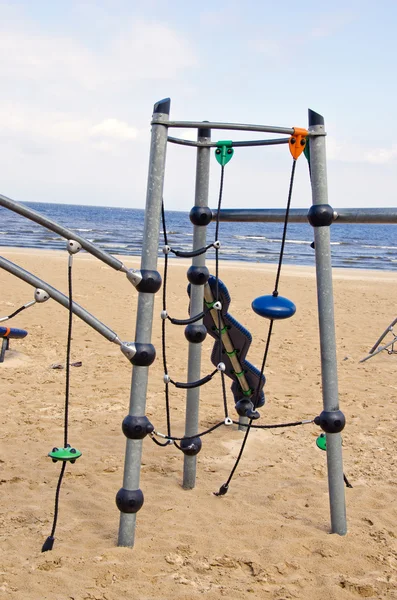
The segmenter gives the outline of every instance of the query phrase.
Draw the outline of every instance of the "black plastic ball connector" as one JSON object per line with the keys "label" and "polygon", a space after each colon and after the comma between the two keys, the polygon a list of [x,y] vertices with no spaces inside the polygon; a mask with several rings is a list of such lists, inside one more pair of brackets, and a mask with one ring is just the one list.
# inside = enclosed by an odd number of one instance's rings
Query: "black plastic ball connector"
{"label": "black plastic ball connector", "polygon": [[328,204],[315,204],[317,205],[312,205],[308,212],[307,218],[310,224],[314,227],[330,226],[334,220],[334,209]]}
{"label": "black plastic ball connector", "polygon": [[344,429],[346,421],[345,417],[342,411],[338,410],[334,411],[327,411],[323,410],[321,414],[314,419],[314,423],[319,426],[320,426],[323,431],[330,434],[335,433],[339,433]]}
{"label": "black plastic ball connector", "polygon": [[200,451],[202,447],[202,443],[200,437],[196,437],[194,438],[182,439],[180,443],[180,447],[182,451],[185,455],[192,456],[197,455]]}
{"label": "black plastic ball connector", "polygon": [[190,220],[193,225],[200,226],[207,226],[212,220],[212,212],[210,208],[206,207],[194,206],[191,210],[189,216]]}
{"label": "black plastic ball connector", "polygon": [[155,293],[161,288],[162,281],[160,273],[154,270],[146,270],[144,269],[139,272],[143,279],[136,285],[137,291],[145,293]]}
{"label": "black plastic ball connector", "polygon": [[125,513],[136,513],[140,510],[143,505],[144,501],[144,497],[143,493],[141,489],[133,490],[129,490],[122,488],[117,492],[116,499],[116,504],[120,512]]}
{"label": "black plastic ball connector", "polygon": [[254,410],[254,406],[251,400],[247,399],[241,399],[235,404],[235,408],[239,416],[246,417],[250,419],[256,420],[260,417],[260,413],[258,411]]}
{"label": "black plastic ball connector", "polygon": [[192,343],[202,343],[206,337],[207,333],[207,329],[206,329],[205,325],[201,324],[192,323],[187,325],[184,331],[185,336],[188,341]]}
{"label": "black plastic ball connector", "polygon": [[135,343],[136,352],[130,360],[131,364],[138,366],[150,366],[154,361],[156,356],[156,352],[154,346],[148,343],[139,343]]}
{"label": "black plastic ball connector", "polygon": [[187,272],[187,277],[190,283],[196,285],[204,285],[208,281],[210,274],[208,268],[204,266],[191,266]]}
{"label": "black plastic ball connector", "polygon": [[143,439],[146,435],[150,434],[154,431],[154,427],[146,416],[133,416],[129,415],[124,418],[122,425],[122,430],[125,436],[129,439]]}

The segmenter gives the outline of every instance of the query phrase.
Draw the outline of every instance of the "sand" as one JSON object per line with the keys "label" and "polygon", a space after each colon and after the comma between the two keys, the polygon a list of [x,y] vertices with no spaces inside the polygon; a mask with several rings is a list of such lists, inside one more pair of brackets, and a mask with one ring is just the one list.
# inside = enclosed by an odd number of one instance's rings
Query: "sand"
{"label": "sand", "polygon": [[[51,530],[55,490],[60,467],[46,456],[54,445],[62,445],[65,371],[50,366],[65,363],[68,312],[53,300],[26,310],[6,324],[29,330],[25,340],[11,340],[11,349],[0,369],[1,468],[0,597],[17,600],[161,600],[206,598],[340,600],[397,598],[396,488],[395,427],[397,415],[397,356],[383,352],[364,363],[358,363],[396,315],[396,274],[355,270],[334,270],[335,311],[340,401],[348,424],[343,432],[344,470],[354,488],[346,490],[348,535],[331,535],[325,452],[315,447],[319,429],[313,424],[287,429],[251,431],[243,458],[226,496],[212,495],[228,477],[244,435],[234,427],[222,427],[205,437],[198,459],[196,488],[189,491],[182,489],[183,456],[174,447],[160,448],[149,438],[144,439],[140,486],[146,499],[138,516],[134,549],[116,547],[119,519],[114,495],[122,487],[125,443],[120,424],[128,411],[131,367],[116,345],[110,343],[75,317],[73,321],[72,362],[81,361],[83,365],[71,368],[69,439],[84,455],[73,465],[68,465],[61,491],[59,519],[53,552],[41,553],[41,546]],[[322,409],[319,339],[314,270],[310,268],[284,267],[279,292],[296,303],[297,313],[291,320],[275,323],[266,371],[266,404],[261,411],[263,424],[314,418]],[[124,276],[83,253],[74,260],[74,299],[128,341],[134,340],[137,293]],[[254,335],[247,360],[260,367],[268,325],[250,310],[253,298],[273,291],[275,267],[222,262],[220,275],[232,294],[230,313]],[[67,293],[67,254],[60,252],[7,249],[1,254]],[[160,334],[161,294],[157,294],[153,340],[159,355],[150,370],[146,413],[157,429],[166,432]],[[5,272],[0,272],[0,316],[5,316],[33,298],[33,288]],[[174,260],[169,270],[169,303],[174,317],[187,318],[186,262]],[[187,344],[181,327],[167,327],[169,373],[176,380],[186,380]],[[201,390],[200,427],[205,429],[223,418],[220,380],[216,378]],[[183,390],[171,390],[173,434],[184,435],[185,397]],[[203,344],[203,374],[210,371],[211,338]],[[125,257],[127,266],[137,267],[137,259]],[[229,392],[230,412],[234,404]]]}

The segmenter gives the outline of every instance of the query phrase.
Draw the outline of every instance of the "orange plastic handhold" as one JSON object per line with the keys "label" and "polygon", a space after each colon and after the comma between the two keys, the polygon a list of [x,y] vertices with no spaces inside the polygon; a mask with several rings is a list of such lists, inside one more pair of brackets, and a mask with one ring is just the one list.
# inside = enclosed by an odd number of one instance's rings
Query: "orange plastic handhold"
{"label": "orange plastic handhold", "polygon": [[294,134],[290,137],[289,142],[289,148],[292,155],[295,160],[297,160],[301,154],[303,152],[307,142],[308,130],[301,128],[294,128]]}

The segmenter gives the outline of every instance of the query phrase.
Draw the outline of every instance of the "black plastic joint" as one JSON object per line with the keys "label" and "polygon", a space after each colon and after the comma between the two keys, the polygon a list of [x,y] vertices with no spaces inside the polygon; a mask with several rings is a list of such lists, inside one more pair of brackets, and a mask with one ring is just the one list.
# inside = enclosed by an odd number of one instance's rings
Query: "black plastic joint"
{"label": "black plastic joint", "polygon": [[160,273],[154,270],[143,270],[139,271],[142,277],[142,279],[137,286],[136,284],[136,288],[139,292],[148,293],[156,293],[160,289],[162,281]]}
{"label": "black plastic joint", "polygon": [[317,205],[312,205],[308,212],[307,218],[310,224],[314,227],[330,226],[333,222],[334,218],[334,209],[328,204],[315,204]]}
{"label": "black plastic joint", "polygon": [[191,266],[187,272],[187,277],[190,283],[197,285],[204,285],[208,281],[210,274],[208,268],[204,266]]}
{"label": "black plastic joint", "polygon": [[192,323],[187,325],[184,331],[185,336],[187,340],[191,343],[202,343],[206,337],[207,333],[206,325],[202,324]]}
{"label": "black plastic joint", "polygon": [[211,222],[212,218],[212,212],[210,208],[206,207],[194,206],[191,210],[189,216],[190,220],[193,225],[200,226],[207,226]]}
{"label": "black plastic joint", "polygon": [[346,421],[345,417],[342,411],[338,410],[334,411],[327,411],[323,410],[321,414],[314,419],[315,424],[321,427],[322,430],[327,433],[339,433],[344,429]]}
{"label": "black plastic joint", "polygon": [[180,443],[180,447],[182,451],[185,455],[192,456],[197,455],[200,451],[202,447],[202,443],[200,438],[199,437],[195,437],[195,438],[186,439],[182,439]]}
{"label": "black plastic joint", "polygon": [[136,351],[134,355],[130,360],[131,364],[138,366],[150,366],[154,361],[156,357],[156,353],[155,349],[153,345],[148,343],[135,343]]}
{"label": "black plastic joint", "polygon": [[133,416],[129,415],[124,418],[122,425],[122,430],[125,436],[129,439],[142,439],[154,431],[154,427],[146,416]]}
{"label": "black plastic joint", "polygon": [[144,500],[143,492],[139,489],[135,490],[129,490],[122,488],[116,493],[116,504],[120,512],[125,513],[137,513],[141,508],[143,506]]}
{"label": "black plastic joint", "polygon": [[235,404],[235,408],[239,416],[247,417],[254,420],[258,419],[260,416],[259,412],[255,410],[252,401],[248,399],[241,399]]}
{"label": "black plastic joint", "polygon": [[154,105],[153,112],[154,114],[159,113],[160,113],[168,115],[170,114],[170,106],[171,102],[170,98],[166,98],[159,101]]}

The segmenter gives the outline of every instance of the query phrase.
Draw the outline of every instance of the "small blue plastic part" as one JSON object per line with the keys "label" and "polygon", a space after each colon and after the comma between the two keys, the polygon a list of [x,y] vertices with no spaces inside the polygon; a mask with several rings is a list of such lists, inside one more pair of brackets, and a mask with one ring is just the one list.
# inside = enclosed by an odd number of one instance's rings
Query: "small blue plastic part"
{"label": "small blue plastic part", "polygon": [[0,326],[0,338],[23,338],[27,336],[28,332],[25,330]]}
{"label": "small blue plastic part", "polygon": [[296,311],[296,307],[293,302],[286,298],[280,296],[266,295],[256,298],[252,303],[252,308],[255,313],[271,320],[275,320],[286,319],[293,316]]}

